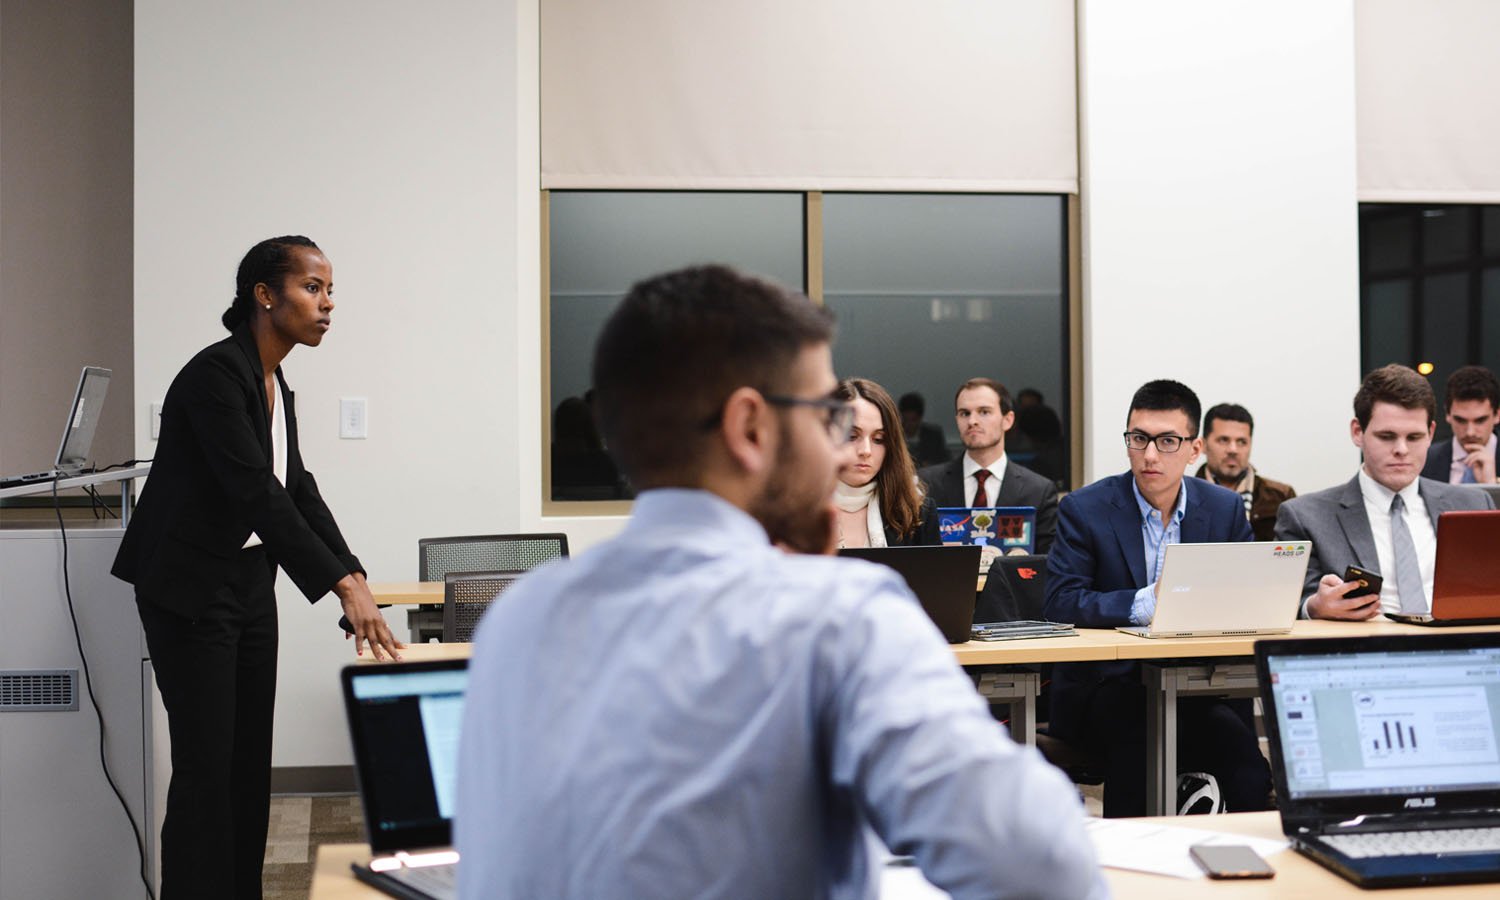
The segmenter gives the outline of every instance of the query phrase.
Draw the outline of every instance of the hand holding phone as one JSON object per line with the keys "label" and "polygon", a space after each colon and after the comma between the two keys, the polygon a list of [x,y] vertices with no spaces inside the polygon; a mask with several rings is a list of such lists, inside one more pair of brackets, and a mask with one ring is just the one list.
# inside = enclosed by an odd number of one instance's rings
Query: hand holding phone
{"label": "hand holding phone", "polygon": [[1360,586],[1343,595],[1348,598],[1354,598],[1378,595],[1383,585],[1383,579],[1381,575],[1351,565],[1346,567],[1343,577],[1345,582],[1358,582]]}
{"label": "hand holding phone", "polygon": [[1274,877],[1275,872],[1251,847],[1244,845],[1215,845],[1206,844],[1191,846],[1190,855],[1211,879],[1261,879]]}

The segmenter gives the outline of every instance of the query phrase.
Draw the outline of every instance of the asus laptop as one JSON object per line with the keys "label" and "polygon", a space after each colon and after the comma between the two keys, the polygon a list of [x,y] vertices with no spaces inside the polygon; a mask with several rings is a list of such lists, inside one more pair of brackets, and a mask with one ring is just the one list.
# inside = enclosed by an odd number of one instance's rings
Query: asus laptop
{"label": "asus laptop", "polygon": [[1494,510],[1444,512],[1438,518],[1436,559],[1434,570],[1433,595],[1430,615],[1407,615],[1392,613],[1388,617],[1405,623],[1429,626],[1500,624],[1500,511]]}
{"label": "asus laptop", "polygon": [[999,547],[1003,553],[1032,554],[1035,548],[1035,507],[990,507],[986,508],[944,507],[936,510],[941,540],[946,545],[989,545]]}
{"label": "asus laptop", "polygon": [[1311,543],[1305,542],[1249,542],[1198,544],[1167,545],[1157,587],[1156,608],[1152,623],[1144,626],[1122,626],[1118,630],[1141,637],[1152,638],[1274,634],[1289,632],[1296,619]]}
{"label": "asus laptop", "polygon": [[403,900],[446,900],[457,897],[457,854],[451,847],[458,746],[468,674],[468,659],[357,665],[342,669],[342,684],[367,835],[374,856],[368,864],[353,864],[354,875],[361,881]]}
{"label": "asus laptop", "polygon": [[929,616],[949,643],[964,643],[970,641],[976,597],[976,583],[981,548],[977,546],[913,546],[903,547],[841,549],[840,556],[867,560],[888,566],[901,574]]}
{"label": "asus laptop", "polygon": [[1297,850],[1364,888],[1500,880],[1500,633],[1438,634],[1256,642],[1256,667],[1283,830]]}
{"label": "asus laptop", "polygon": [[112,373],[109,369],[87,366],[82,369],[77,389],[65,423],[55,464],[51,470],[24,475],[0,478],[0,489],[54,481],[58,479],[83,473],[87,467],[95,434]]}

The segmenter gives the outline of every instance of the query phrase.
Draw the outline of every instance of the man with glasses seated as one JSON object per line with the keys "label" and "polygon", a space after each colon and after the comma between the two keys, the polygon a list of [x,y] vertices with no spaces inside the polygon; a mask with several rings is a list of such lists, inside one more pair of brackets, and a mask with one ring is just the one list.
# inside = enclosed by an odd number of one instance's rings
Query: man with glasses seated
{"label": "man with glasses seated", "polygon": [[833,494],[838,466],[849,453],[853,407],[834,398],[830,316],[804,296],[712,265],[671,273],[636,284],[606,321],[594,353],[593,377],[603,437],[639,495],[623,532],[577,556],[534,571],[491,606],[477,634],[461,739],[456,827],[461,897],[873,897],[881,864],[872,836],[914,859],[926,877],[955,897],[1105,896],[1074,788],[1035,752],[1008,739],[899,575],[881,565],[780,550],[777,545],[828,554],[835,543]]}
{"label": "man with glasses seated", "polygon": [[[1249,541],[1254,538],[1238,494],[1198,478],[1184,478],[1187,466],[1201,451],[1199,398],[1188,387],[1175,381],[1157,380],[1140,387],[1131,401],[1124,438],[1131,471],[1105,478],[1070,494],[1060,504],[1057,536],[1048,558],[1046,618],[1093,628],[1148,624],[1155,613],[1156,586],[1167,544]],[[1146,697],[1138,663],[1118,662],[1056,664],[1051,687],[1051,732],[1105,758],[1104,813],[1110,817],[1143,815],[1146,810]],[[1269,809],[1270,771],[1258,747],[1250,701],[1193,697],[1178,700],[1179,765],[1185,770],[1211,773],[1217,781],[1223,803],[1231,812]]]}

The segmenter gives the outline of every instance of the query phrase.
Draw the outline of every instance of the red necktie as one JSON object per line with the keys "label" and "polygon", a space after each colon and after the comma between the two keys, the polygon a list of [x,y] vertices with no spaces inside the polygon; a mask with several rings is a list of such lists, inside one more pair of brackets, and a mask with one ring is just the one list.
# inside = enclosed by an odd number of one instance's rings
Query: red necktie
{"label": "red necktie", "polygon": [[985,483],[992,473],[987,469],[981,469],[975,472],[975,476],[977,483],[977,487],[972,506],[976,508],[986,507],[989,505]]}

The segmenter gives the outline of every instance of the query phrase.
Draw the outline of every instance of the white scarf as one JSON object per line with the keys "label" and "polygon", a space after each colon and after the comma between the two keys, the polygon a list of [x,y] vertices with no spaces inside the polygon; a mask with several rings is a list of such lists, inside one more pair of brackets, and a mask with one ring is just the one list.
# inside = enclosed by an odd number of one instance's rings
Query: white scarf
{"label": "white scarf", "polygon": [[869,547],[887,547],[882,518],[879,509],[879,503],[874,498],[877,482],[873,479],[862,487],[852,487],[840,481],[836,482],[834,500],[839,509],[845,512],[855,512],[862,508],[868,509],[867,523]]}

